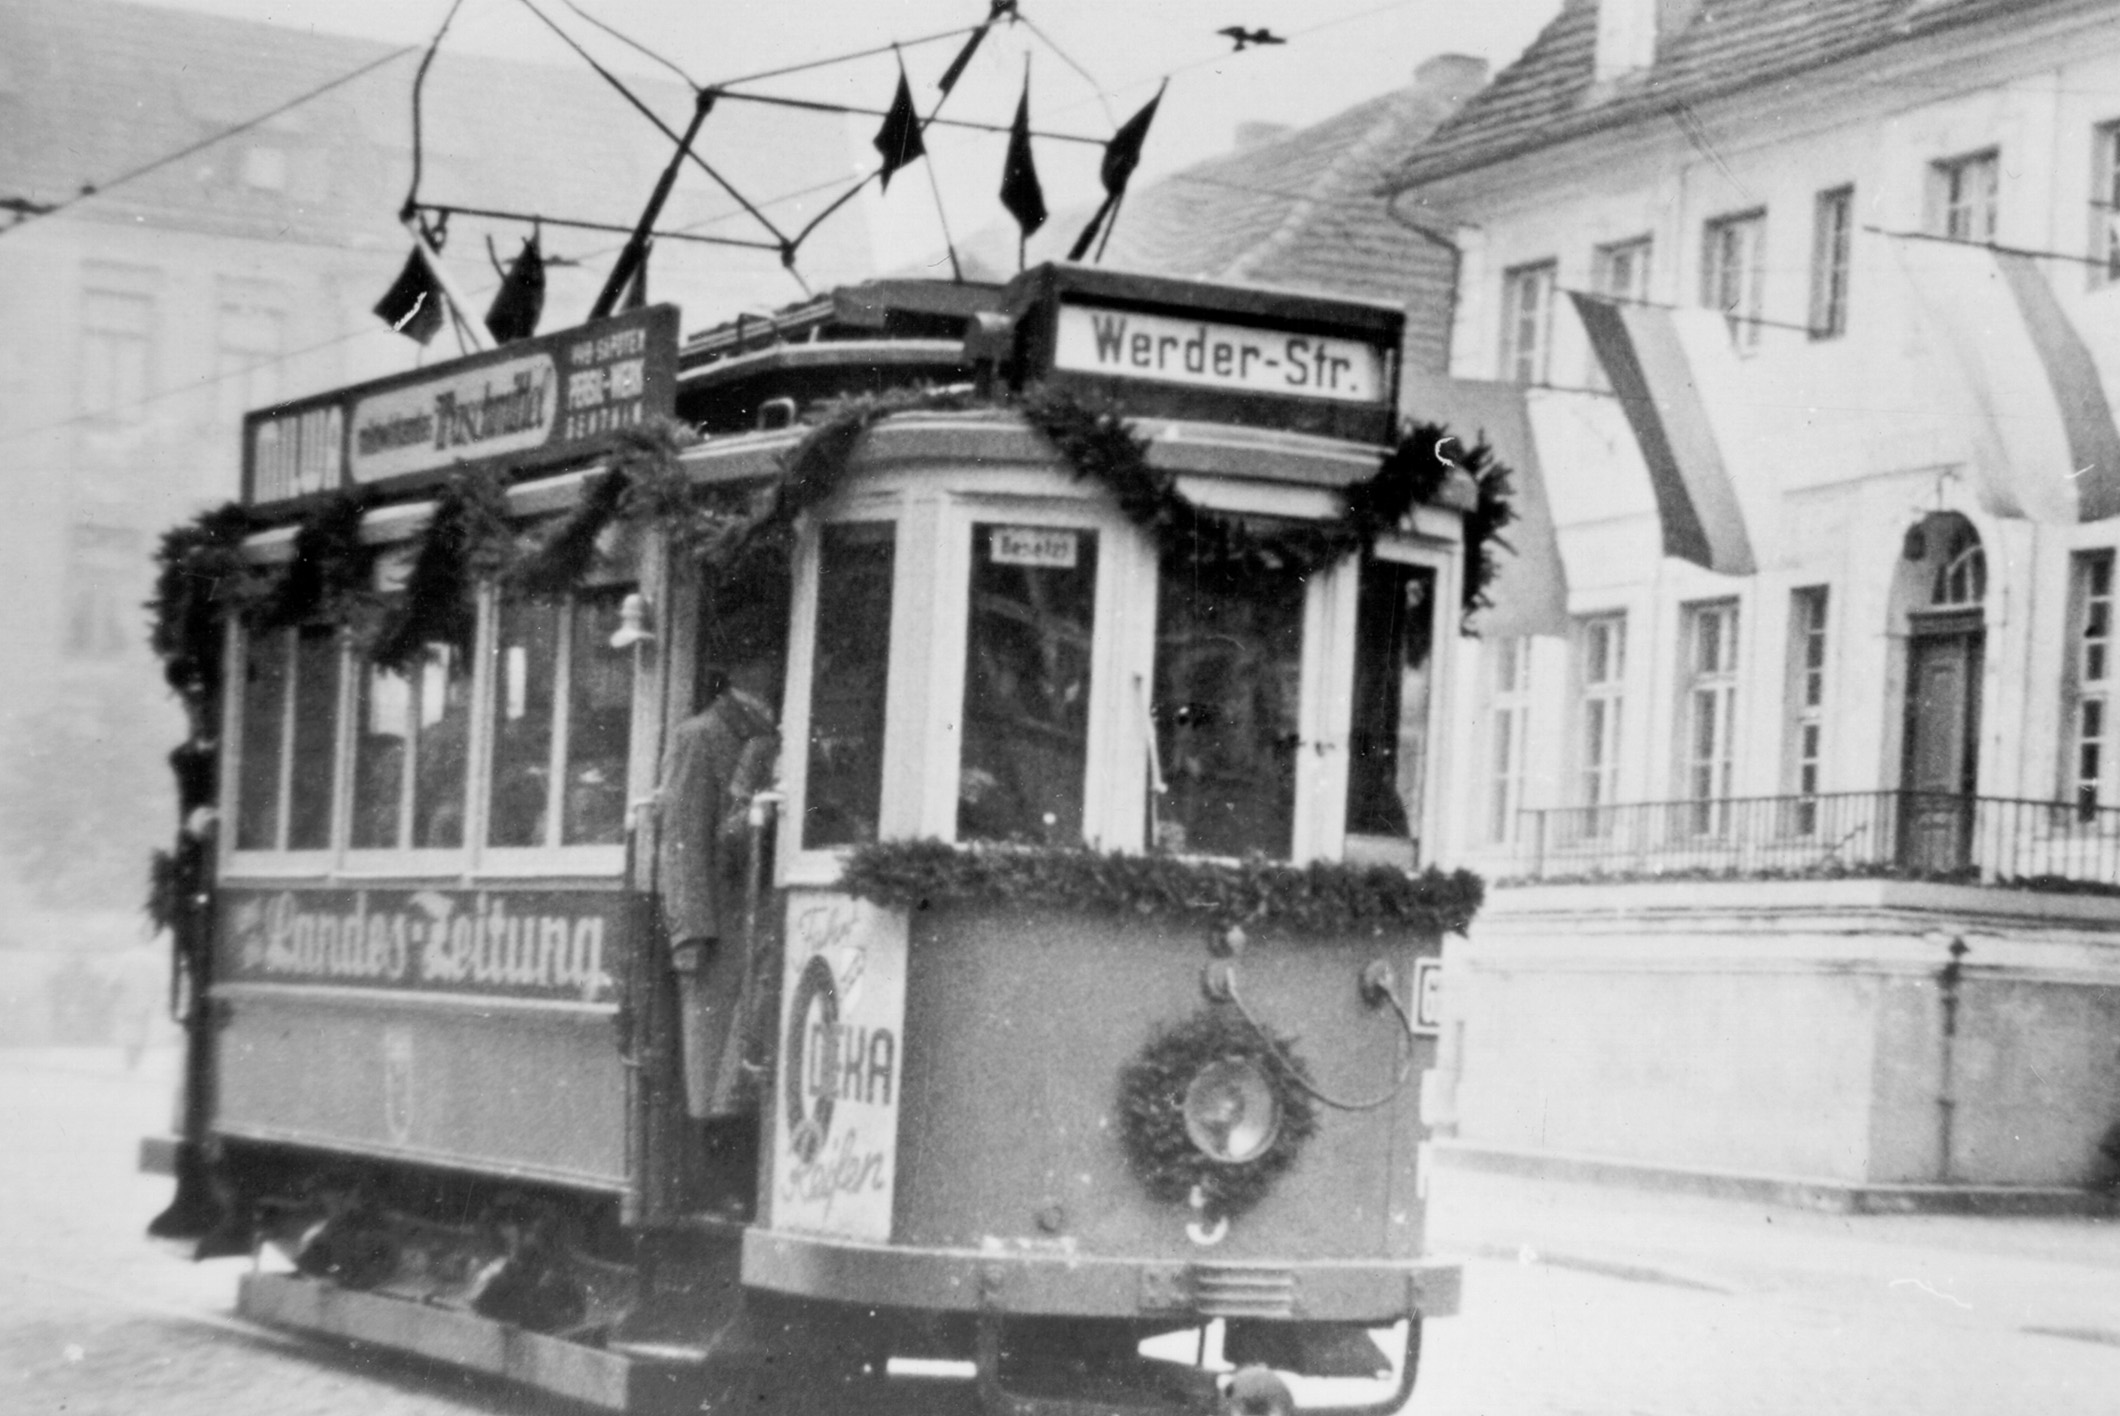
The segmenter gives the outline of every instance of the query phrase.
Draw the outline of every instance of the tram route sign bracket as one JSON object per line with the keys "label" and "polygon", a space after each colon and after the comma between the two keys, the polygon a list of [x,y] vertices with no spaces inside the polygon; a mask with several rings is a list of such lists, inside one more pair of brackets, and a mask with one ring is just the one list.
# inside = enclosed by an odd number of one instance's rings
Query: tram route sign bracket
{"label": "tram route sign bracket", "polygon": [[590,458],[610,448],[624,431],[675,411],[679,322],[677,306],[657,305],[430,366],[256,411],[244,419],[242,491],[246,506],[281,511],[344,488],[361,487],[394,493],[438,482],[461,467],[501,466],[513,476]]}
{"label": "tram route sign bracket", "polygon": [[1226,286],[1075,265],[1045,264],[1027,271],[1008,286],[1002,300],[1014,323],[1013,380],[1018,387],[1042,381],[1113,402],[1126,413],[1263,426],[1370,443],[1389,443],[1395,432],[1404,313],[1390,305],[1282,291]]}

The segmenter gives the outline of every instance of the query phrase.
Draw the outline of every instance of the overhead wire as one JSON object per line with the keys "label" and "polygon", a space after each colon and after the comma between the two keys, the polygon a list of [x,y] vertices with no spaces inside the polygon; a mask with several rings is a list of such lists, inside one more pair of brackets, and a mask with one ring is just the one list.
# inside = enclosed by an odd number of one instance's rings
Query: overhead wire
{"label": "overhead wire", "polygon": [[[652,123],[672,144],[680,144],[683,140],[659,115],[532,0],[518,1],[538,18],[632,106]],[[687,148],[685,156],[705,173],[780,242],[786,260],[793,252],[786,235],[695,149]]]}
{"label": "overhead wire", "polygon": [[28,212],[0,231],[0,238],[33,221],[55,215],[83,201],[93,198],[257,127],[410,54],[420,51],[421,45],[403,46],[315,87],[282,104],[102,182],[84,183],[79,193],[36,211]]}

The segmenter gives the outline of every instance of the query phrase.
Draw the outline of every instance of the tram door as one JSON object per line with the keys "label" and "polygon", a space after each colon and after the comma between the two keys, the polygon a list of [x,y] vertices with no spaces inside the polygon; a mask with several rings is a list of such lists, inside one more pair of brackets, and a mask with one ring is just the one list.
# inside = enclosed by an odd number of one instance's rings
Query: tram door
{"label": "tram door", "polygon": [[1976,783],[1983,635],[1979,627],[1951,623],[1917,627],[1910,642],[1900,847],[1901,864],[1922,871],[1953,871],[1970,863],[1972,811]]}

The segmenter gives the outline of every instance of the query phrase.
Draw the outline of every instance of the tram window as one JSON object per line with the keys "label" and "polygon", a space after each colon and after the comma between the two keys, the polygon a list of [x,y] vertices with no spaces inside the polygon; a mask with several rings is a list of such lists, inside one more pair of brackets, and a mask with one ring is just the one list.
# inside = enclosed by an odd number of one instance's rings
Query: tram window
{"label": "tram window", "polygon": [[237,781],[238,808],[235,833],[236,850],[270,850],[278,845],[281,765],[284,746],[285,706],[289,667],[287,636],[280,634],[254,634],[248,639],[241,709],[242,730]]}
{"label": "tram window", "polygon": [[1072,841],[1081,839],[1095,599],[1097,540],[1093,529],[978,524],[973,529],[957,830],[960,840]]}
{"label": "tram window", "polygon": [[1427,726],[1433,676],[1435,573],[1432,568],[1368,559],[1361,568],[1357,600],[1353,706],[1346,819],[1347,833],[1415,840],[1421,815],[1427,763]]}
{"label": "tram window", "polygon": [[[495,847],[614,844],[622,839],[632,691],[631,657],[609,646],[618,625],[623,586],[557,599],[504,597],[499,605],[495,643],[492,778],[488,840]],[[567,713],[563,734],[556,719],[562,705]],[[550,828],[555,819],[560,827],[556,841]]]}
{"label": "tram window", "polygon": [[821,528],[802,841],[805,850],[859,844],[877,839],[882,789],[883,745],[892,606],[895,524],[890,522],[839,522]]}
{"label": "tram window", "polygon": [[425,656],[409,675],[367,665],[357,689],[352,844],[353,849],[388,849],[408,845],[426,850],[462,846],[470,682],[452,645],[428,644]]}
{"label": "tram window", "polygon": [[291,850],[321,850],[330,846],[334,798],[340,656],[338,631],[328,625],[302,626],[295,634],[292,710],[294,716],[289,769],[287,848]]}
{"label": "tram window", "polygon": [[1305,583],[1293,574],[1244,578],[1167,560],[1159,578],[1153,720],[1166,794],[1151,798],[1150,839],[1158,849],[1208,855],[1288,857],[1292,849]]}
{"label": "tram window", "polygon": [[619,627],[623,590],[605,590],[577,597],[571,607],[565,792],[562,805],[562,845],[617,844],[623,839],[633,680],[631,654],[611,649],[611,638]]}
{"label": "tram window", "polygon": [[494,687],[493,748],[488,840],[493,847],[543,845],[550,794],[554,700],[552,691],[558,668],[561,602],[551,600],[507,597],[500,602],[494,651]]}

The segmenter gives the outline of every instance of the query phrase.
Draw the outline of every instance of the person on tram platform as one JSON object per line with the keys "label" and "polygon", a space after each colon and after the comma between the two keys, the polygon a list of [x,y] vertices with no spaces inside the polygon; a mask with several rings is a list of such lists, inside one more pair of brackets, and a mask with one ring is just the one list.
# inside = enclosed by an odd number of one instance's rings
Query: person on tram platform
{"label": "person on tram platform", "polygon": [[754,830],[749,818],[754,795],[771,787],[777,776],[779,737],[773,704],[778,698],[785,645],[771,636],[721,634],[706,651],[705,705],[672,731],[660,773],[658,869],[662,917],[678,988],[687,1115],[700,1124],[704,1164],[702,1183],[707,1208],[747,1213],[752,1202],[757,1156],[758,1086],[744,1077],[746,1022],[755,1015],[758,991],[774,988],[773,969],[759,963],[779,924],[768,908],[759,911],[755,941],[748,926],[748,890],[754,868],[762,885],[771,883],[770,831]]}

